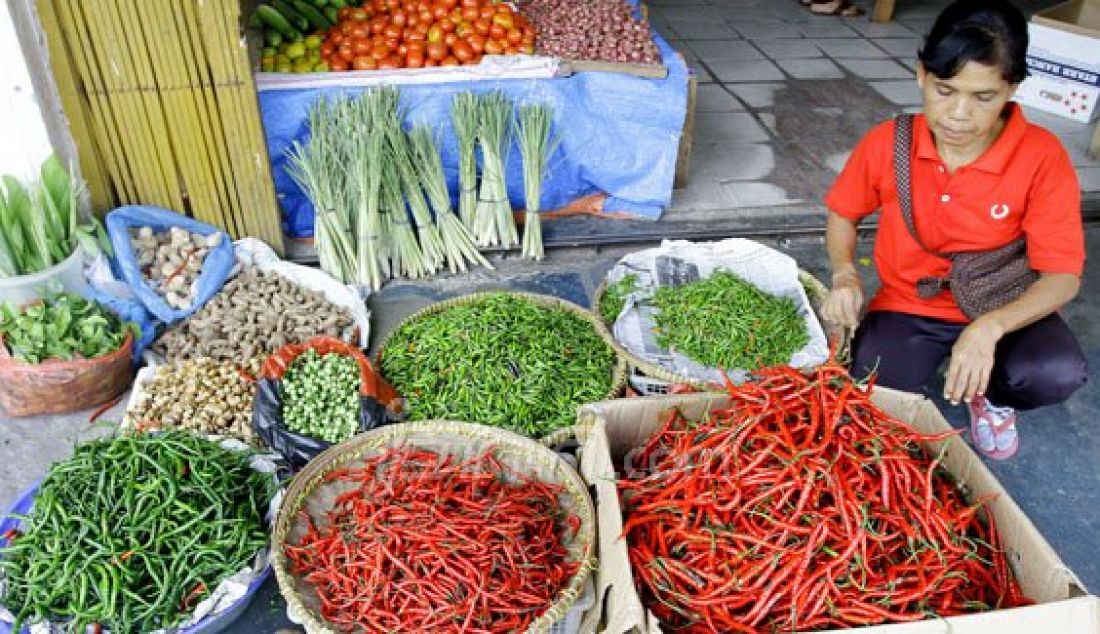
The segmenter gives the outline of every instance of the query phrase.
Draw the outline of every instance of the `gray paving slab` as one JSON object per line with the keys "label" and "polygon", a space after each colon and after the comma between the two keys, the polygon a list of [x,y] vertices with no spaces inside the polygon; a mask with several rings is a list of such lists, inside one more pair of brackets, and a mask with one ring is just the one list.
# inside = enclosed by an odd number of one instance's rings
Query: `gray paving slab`
{"label": "gray paving slab", "polygon": [[872,42],[892,56],[899,58],[916,58],[918,49],[921,45],[921,40],[918,38],[873,38]]}
{"label": "gray paving slab", "polygon": [[817,46],[823,50],[829,56],[835,58],[887,58],[887,53],[868,40],[860,38],[835,38],[833,39],[818,39],[814,40]]}
{"label": "gray paving slab", "polygon": [[783,88],[785,84],[779,83],[734,83],[726,85],[725,87],[752,108],[770,108],[774,103],[774,97],[775,93]]}
{"label": "gray paving slab", "polygon": [[696,117],[696,138],[712,143],[752,143],[768,141],[770,137],[750,113],[698,113]]}
{"label": "gray paving slab", "polygon": [[697,146],[693,153],[693,164],[692,177],[717,182],[764,180],[773,175],[776,164],[773,147],[767,143],[718,143],[708,142]]}
{"label": "gray paving slab", "polygon": [[770,183],[748,182],[723,183],[723,186],[734,199],[734,207],[745,208],[769,207],[798,204],[804,200],[790,198],[787,191],[780,187]]}
{"label": "gray paving slab", "polygon": [[687,62],[690,70],[696,76],[698,81],[703,84],[709,83],[713,83],[715,79],[701,61],[697,60],[692,60]]}
{"label": "gray paving slab", "polygon": [[774,63],[768,60],[761,59],[759,60],[721,60],[710,66],[716,78],[722,82],[756,82],[780,80],[784,79],[784,74]]}
{"label": "gray paving slab", "polygon": [[922,102],[919,90],[916,81],[906,81],[898,80],[896,81],[873,81],[869,83],[873,88],[892,102],[899,105],[920,105]]}
{"label": "gray paving slab", "polygon": [[683,41],[699,58],[707,61],[764,59],[764,54],[750,42],[745,40],[688,40]]}
{"label": "gray paving slab", "polygon": [[1100,167],[1084,167],[1077,170],[1081,188],[1084,192],[1100,192]]}
{"label": "gray paving slab", "polygon": [[720,84],[699,85],[697,96],[697,104],[696,111],[700,113],[717,112],[741,112],[746,109],[742,103]]}
{"label": "gray paving slab", "polygon": [[705,210],[729,210],[735,206],[733,197],[718,181],[692,178],[686,188],[674,190],[669,210],[684,210],[688,211]]}
{"label": "gray paving slab", "polygon": [[753,39],[753,44],[768,57],[775,60],[806,58],[819,58],[823,56],[821,49],[816,46],[813,41],[804,39]]}
{"label": "gray paving slab", "polygon": [[886,23],[871,22],[867,16],[859,18],[843,19],[846,25],[860,33],[866,37],[912,37],[923,34],[923,32],[915,32],[897,21],[893,21]]}
{"label": "gray paving slab", "polygon": [[736,30],[742,37],[754,39],[775,38],[802,38],[802,33],[797,25],[784,20],[774,19],[757,20],[753,19],[729,19],[728,24]]}
{"label": "gray paving slab", "polygon": [[856,37],[860,35],[857,31],[846,25],[843,21],[826,19],[823,17],[814,16],[815,19],[796,25],[799,31],[805,38],[847,38]]}
{"label": "gray paving slab", "polygon": [[913,71],[890,59],[881,60],[861,59],[837,59],[837,63],[857,76],[866,79],[902,79],[915,77]]}
{"label": "gray paving slab", "polygon": [[670,19],[668,23],[671,30],[684,39],[715,39],[719,40],[736,39],[737,33],[729,27],[723,22],[716,20],[676,19]]}
{"label": "gray paving slab", "polygon": [[805,80],[836,79],[843,77],[844,73],[834,62],[828,59],[784,59],[776,62],[787,74],[796,79]]}

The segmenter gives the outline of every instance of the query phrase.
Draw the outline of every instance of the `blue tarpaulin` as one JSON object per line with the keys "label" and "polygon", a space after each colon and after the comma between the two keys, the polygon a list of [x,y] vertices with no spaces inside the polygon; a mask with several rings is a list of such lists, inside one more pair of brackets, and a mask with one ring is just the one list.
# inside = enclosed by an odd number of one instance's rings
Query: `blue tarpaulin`
{"label": "blue tarpaulin", "polygon": [[[444,168],[454,197],[457,187],[457,147],[450,121],[450,105],[456,92],[502,90],[518,104],[545,103],[555,108],[554,132],[561,135],[561,144],[553,157],[543,187],[542,209],[556,209],[589,194],[606,193],[609,197],[602,208],[609,212],[619,212],[654,220],[670,202],[681,134],[686,113],[688,70],[682,59],[659,35],[654,36],[669,74],[663,79],[647,79],[617,73],[585,72],[558,78],[401,85],[401,104],[407,111],[406,125],[427,122],[436,128],[440,137]],[[309,200],[285,172],[285,152],[295,140],[304,141],[308,136],[308,111],[318,98],[360,94],[365,88],[328,87],[260,91],[259,102],[272,163],[275,187],[284,212],[284,228],[291,237],[307,237],[313,234],[313,212]],[[523,208],[523,183],[519,150],[514,143],[507,164],[507,185],[514,208]]]}

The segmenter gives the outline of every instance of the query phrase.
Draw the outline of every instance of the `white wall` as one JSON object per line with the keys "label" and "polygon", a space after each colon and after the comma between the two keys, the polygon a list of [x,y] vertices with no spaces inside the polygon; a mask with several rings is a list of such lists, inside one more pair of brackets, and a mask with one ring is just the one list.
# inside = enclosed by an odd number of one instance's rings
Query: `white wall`
{"label": "white wall", "polygon": [[52,152],[48,131],[33,89],[27,62],[23,54],[7,1],[0,0],[0,174],[12,174],[24,179],[36,173],[38,167]]}

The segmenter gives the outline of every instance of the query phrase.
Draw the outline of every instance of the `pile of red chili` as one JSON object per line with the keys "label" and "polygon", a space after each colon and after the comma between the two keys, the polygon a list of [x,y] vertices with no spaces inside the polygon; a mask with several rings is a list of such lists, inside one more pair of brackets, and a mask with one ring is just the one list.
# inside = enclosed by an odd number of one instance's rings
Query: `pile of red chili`
{"label": "pile of red chili", "polygon": [[635,458],[633,466],[642,475],[620,481],[627,517],[624,528],[632,569],[647,604],[669,629],[696,632],[791,631],[905,621],[1028,604],[1008,567],[985,503],[968,504],[935,458],[927,456],[918,444],[952,435],[926,436],[884,413],[870,402],[868,388],[854,384],[841,367],[827,364],[808,377],[788,367],[762,370],[755,381],[727,388],[733,404],[696,423],[675,413]]}
{"label": "pile of red chili", "polygon": [[321,616],[343,631],[521,632],[548,608],[580,566],[571,560],[564,543],[580,529],[580,518],[567,512],[560,500],[563,488],[515,473],[487,452],[465,462],[422,449],[389,450],[353,468],[338,469],[327,474],[324,481],[344,483],[352,487],[337,497],[326,518],[316,522],[303,512],[308,531],[300,543],[284,547],[294,571],[313,585],[322,604]]}

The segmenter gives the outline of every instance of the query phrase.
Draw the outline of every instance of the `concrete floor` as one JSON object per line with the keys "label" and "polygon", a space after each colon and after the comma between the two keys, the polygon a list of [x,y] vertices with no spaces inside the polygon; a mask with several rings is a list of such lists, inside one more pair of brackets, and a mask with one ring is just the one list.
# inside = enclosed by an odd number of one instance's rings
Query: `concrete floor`
{"label": "concrete floor", "polygon": [[[847,20],[811,16],[793,0],[650,0],[652,23],[689,57],[700,78],[696,146],[690,185],[675,195],[674,203],[660,223],[629,223],[587,219],[565,219],[546,223],[546,241],[557,244],[643,242],[668,236],[749,233],[768,236],[766,242],[791,254],[820,280],[829,278],[821,237],[799,237],[821,221],[820,198],[854,143],[873,124],[913,105],[912,56],[921,35],[945,1],[899,0],[895,23],[876,25],[864,18]],[[1100,386],[1092,381],[1065,405],[1023,415],[1021,449],[1014,460],[989,465],[1070,567],[1094,590],[1100,587],[1100,489],[1100,441],[1091,426],[1100,418]],[[438,299],[475,290],[506,288],[548,293],[586,305],[607,268],[633,246],[555,249],[541,265],[497,255],[497,269],[420,283],[392,283],[370,300],[375,342],[412,311]],[[41,478],[50,463],[67,457],[75,442],[111,432],[110,424],[89,425],[87,413],[19,420],[0,418],[0,507],[5,508],[28,486]],[[1064,311],[1095,368],[1100,366],[1100,329],[1094,317],[1099,309],[1100,263],[1089,262],[1081,297]],[[1056,131],[1070,149],[1089,205],[1100,200],[1100,165],[1083,154],[1091,128],[1050,116],[1029,112],[1029,117]],[[285,618],[284,605],[272,580],[230,631],[254,633],[294,629]],[[935,399],[951,423],[963,428],[966,414]],[[1100,253],[1100,227],[1087,230],[1089,252]],[[1028,11],[1051,5],[1053,1],[1020,2]],[[105,414],[102,421],[118,421],[121,405]]]}

